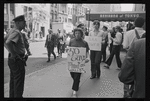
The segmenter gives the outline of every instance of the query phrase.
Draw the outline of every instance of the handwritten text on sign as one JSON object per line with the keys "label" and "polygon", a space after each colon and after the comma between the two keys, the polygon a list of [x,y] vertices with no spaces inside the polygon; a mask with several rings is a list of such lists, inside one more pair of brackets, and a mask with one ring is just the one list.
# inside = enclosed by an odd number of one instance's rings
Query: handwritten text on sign
{"label": "handwritten text on sign", "polygon": [[68,47],[66,50],[67,54],[68,66],[68,68],[70,72],[74,72],[83,73],[84,71],[85,62],[86,56],[86,48],[74,47]]}
{"label": "handwritten text on sign", "polygon": [[85,42],[86,40],[88,44],[91,51],[92,50],[101,51],[101,43],[102,37],[89,36],[85,36]]}

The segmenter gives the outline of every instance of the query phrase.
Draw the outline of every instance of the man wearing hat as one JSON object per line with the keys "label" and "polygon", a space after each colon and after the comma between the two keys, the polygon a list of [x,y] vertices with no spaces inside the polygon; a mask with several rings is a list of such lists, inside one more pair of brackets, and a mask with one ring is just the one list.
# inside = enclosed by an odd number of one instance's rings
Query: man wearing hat
{"label": "man wearing hat", "polygon": [[48,58],[47,62],[51,62],[50,61],[51,52],[54,56],[54,59],[56,59],[56,56],[54,52],[54,45],[55,41],[54,43],[55,39],[53,33],[52,35],[52,31],[53,30],[49,29],[48,32],[49,33],[46,38],[45,46],[47,49],[48,54]]}
{"label": "man wearing hat", "polygon": [[21,95],[23,95],[24,87],[25,71],[25,63],[24,59],[25,53],[25,46],[23,38],[21,31],[21,30],[25,28],[26,22],[24,16],[25,15],[21,15],[17,17],[12,20],[16,23],[14,23],[14,28],[10,30],[5,38],[4,43],[4,44],[6,48],[9,52],[8,61],[8,65],[10,69],[10,82],[9,89],[10,87],[9,93],[9,97],[12,98],[20,98],[24,97]]}

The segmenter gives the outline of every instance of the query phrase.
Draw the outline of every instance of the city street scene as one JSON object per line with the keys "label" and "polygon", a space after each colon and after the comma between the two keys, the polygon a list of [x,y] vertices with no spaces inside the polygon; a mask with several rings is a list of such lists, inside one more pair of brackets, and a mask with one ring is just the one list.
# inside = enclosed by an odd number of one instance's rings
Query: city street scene
{"label": "city street scene", "polygon": [[64,4],[55,3],[4,3],[4,98],[145,98],[145,50],[146,28],[146,9],[145,4],[97,4],[89,4],[83,3],[79,4],[63,3]]}

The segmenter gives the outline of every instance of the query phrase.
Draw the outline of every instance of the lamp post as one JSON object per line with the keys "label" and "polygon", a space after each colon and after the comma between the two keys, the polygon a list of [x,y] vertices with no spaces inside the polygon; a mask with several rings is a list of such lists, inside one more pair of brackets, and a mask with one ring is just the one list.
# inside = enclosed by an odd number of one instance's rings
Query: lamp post
{"label": "lamp post", "polygon": [[88,33],[89,33],[90,21],[90,13],[91,9],[88,9],[89,16],[88,17]]}

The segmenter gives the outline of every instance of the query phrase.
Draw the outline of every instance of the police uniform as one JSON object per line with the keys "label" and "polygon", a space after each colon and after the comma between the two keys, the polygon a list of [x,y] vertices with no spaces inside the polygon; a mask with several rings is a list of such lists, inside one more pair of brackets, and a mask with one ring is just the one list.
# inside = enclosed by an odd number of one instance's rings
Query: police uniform
{"label": "police uniform", "polygon": [[[6,40],[4,44],[8,47],[6,42],[12,43],[13,45],[13,49],[18,56],[19,57],[15,57],[13,58],[12,59],[11,54],[9,51],[8,64],[8,65],[10,69],[10,82],[9,89],[10,87],[9,93],[9,97],[11,98],[15,98],[17,97],[22,98],[23,93],[24,89],[24,85],[25,73],[25,61],[23,57],[24,57],[25,53],[25,46],[22,34],[21,33],[17,28],[13,28],[12,30],[11,28],[11,32],[10,30],[6,37]],[[25,19],[23,15],[19,16],[13,19],[14,22],[21,21],[25,21]]]}

